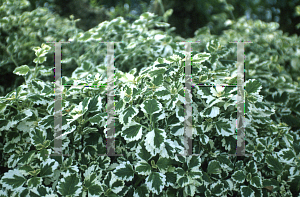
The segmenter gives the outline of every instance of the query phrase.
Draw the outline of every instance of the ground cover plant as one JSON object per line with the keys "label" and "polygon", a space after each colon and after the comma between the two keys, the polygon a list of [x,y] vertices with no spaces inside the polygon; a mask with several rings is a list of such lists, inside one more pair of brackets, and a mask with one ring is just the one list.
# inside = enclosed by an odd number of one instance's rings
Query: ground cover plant
{"label": "ground cover plant", "polygon": [[[1,165],[0,186],[0,196],[177,196],[300,196],[300,150],[299,123],[300,103],[298,78],[299,66],[299,37],[283,35],[275,23],[266,23],[259,21],[246,21],[243,17],[235,22],[227,21],[231,28],[218,37],[211,35],[207,28],[200,28],[189,41],[201,40],[201,43],[193,44],[193,51],[191,55],[193,84],[232,84],[236,82],[236,45],[227,43],[234,40],[251,40],[254,44],[245,44],[246,79],[245,84],[245,129],[246,153],[252,153],[253,157],[233,157],[227,155],[236,153],[237,88],[233,86],[193,86],[192,91],[192,107],[193,153],[201,156],[179,156],[184,150],[185,97],[190,96],[185,90],[185,56],[184,45],[175,42],[185,41],[179,37],[170,36],[170,31],[154,30],[153,26],[168,27],[168,23],[151,13],[147,12],[130,25],[121,17],[102,23],[86,32],[76,32],[68,39],[73,42],[62,47],[62,84],[74,84],[79,83],[98,84],[105,83],[108,78],[107,73],[106,45],[97,42],[109,41],[122,42],[115,45],[115,152],[124,156],[97,156],[106,153],[107,123],[107,90],[105,86],[87,87],[82,88],[69,86],[64,86],[62,96],[62,128],[64,135],[62,139],[63,153],[71,156],[45,156],[54,152],[54,91],[53,82],[43,77],[52,75],[49,59],[53,58],[53,45],[45,43],[35,46],[30,50],[34,57],[26,64],[20,65],[13,70],[13,74],[24,78],[24,83],[4,96],[0,98],[0,131]],[[64,72],[64,65],[77,65],[70,73]]]}

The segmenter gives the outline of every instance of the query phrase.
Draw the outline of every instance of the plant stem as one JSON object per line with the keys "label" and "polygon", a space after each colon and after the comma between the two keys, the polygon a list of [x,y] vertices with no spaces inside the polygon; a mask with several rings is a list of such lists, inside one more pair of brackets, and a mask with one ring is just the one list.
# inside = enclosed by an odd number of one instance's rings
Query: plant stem
{"label": "plant stem", "polygon": [[152,120],[152,113],[150,116],[150,122],[152,126],[152,129],[156,128],[154,126],[154,122]]}
{"label": "plant stem", "polygon": [[162,14],[163,16],[165,12],[164,10],[164,7],[161,0],[158,0],[158,2],[160,5],[161,10]]}
{"label": "plant stem", "polygon": [[17,111],[18,109],[16,107],[11,104],[12,105],[8,105],[16,109]]}
{"label": "plant stem", "polygon": [[138,178],[134,185],[135,189],[143,179],[141,176],[138,176]]}
{"label": "plant stem", "polygon": [[[232,10],[229,10],[230,14],[234,21],[236,20],[233,14]],[[225,0],[225,3],[228,7],[227,1]]]}
{"label": "plant stem", "polygon": [[149,128],[141,124],[141,126],[148,130],[149,131],[151,131]]}
{"label": "plant stem", "polygon": [[17,68],[18,66],[18,65],[16,61],[14,59],[12,55],[8,50],[6,46],[1,43],[0,42],[0,46],[2,46],[2,49],[3,47],[8,54],[15,65]]}
{"label": "plant stem", "polygon": [[36,63],[34,75],[34,78],[32,79],[35,79],[37,74],[37,69],[38,63]]}

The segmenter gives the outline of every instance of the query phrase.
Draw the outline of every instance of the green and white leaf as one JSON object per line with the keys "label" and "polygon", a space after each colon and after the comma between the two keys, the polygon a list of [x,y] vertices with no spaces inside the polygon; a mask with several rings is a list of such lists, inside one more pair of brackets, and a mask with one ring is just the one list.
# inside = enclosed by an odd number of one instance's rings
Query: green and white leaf
{"label": "green and white leaf", "polygon": [[129,106],[131,107],[127,107],[124,111],[120,113],[119,118],[120,123],[124,124],[125,125],[132,121],[133,117],[137,115],[139,112],[138,108],[137,108],[133,106]]}
{"label": "green and white leaf", "polygon": [[283,166],[281,162],[280,163],[279,159],[272,155],[266,155],[266,163],[267,163],[269,168],[274,171],[281,171],[283,170]]}
{"label": "green and white leaf", "polygon": [[255,193],[250,187],[246,186],[241,186],[241,195],[247,197],[255,197]]}
{"label": "green and white leaf", "polygon": [[232,179],[238,183],[243,183],[244,182],[246,177],[245,173],[241,170],[237,170],[239,171],[235,171],[232,176]]}
{"label": "green and white leaf", "polygon": [[165,87],[161,86],[162,87],[157,88],[154,94],[156,96],[157,96],[158,99],[167,100],[171,99],[171,94]]}
{"label": "green and white leaf", "polygon": [[82,183],[81,183],[79,178],[75,175],[77,174],[70,174],[70,172],[68,171],[66,172],[62,172],[63,178],[61,178],[57,186],[56,187],[58,191],[58,193],[64,196],[79,196],[82,190]]}
{"label": "green and white leaf", "polygon": [[142,127],[141,125],[137,123],[132,121],[133,122],[130,122],[122,128],[122,134],[121,132],[122,138],[123,136],[125,140],[130,141],[134,141],[138,140],[142,138]]}
{"label": "green and white leaf", "polygon": [[53,159],[48,158],[47,160],[42,162],[41,167],[40,176],[43,177],[53,177],[54,175],[54,171],[58,168],[59,164],[58,162]]}
{"label": "green and white leaf", "polygon": [[144,176],[150,175],[151,171],[151,167],[150,164],[147,164],[149,163],[143,160],[139,161],[135,164],[135,171],[139,173],[137,174],[146,175]]}
{"label": "green and white leaf", "polygon": [[257,80],[253,79],[248,79],[250,80],[247,80],[245,87],[245,91],[249,94],[259,94],[260,90],[261,92],[262,87],[261,83]]}
{"label": "green and white leaf", "polygon": [[230,121],[230,120],[224,118],[220,118],[215,124],[216,128],[216,130],[219,135],[226,136],[234,135],[235,133],[235,129],[234,120]]}
{"label": "green and white leaf", "polygon": [[218,182],[214,183],[210,186],[210,190],[213,195],[218,196],[222,196],[222,195],[225,190],[224,185],[219,179]]}
{"label": "green and white leaf", "polygon": [[27,180],[23,175],[18,169],[13,169],[15,170],[9,170],[9,171],[4,173],[4,175],[1,179],[1,182],[0,182],[3,186],[4,187],[11,190],[16,190],[24,185],[24,182],[25,184]]}
{"label": "green and white leaf", "polygon": [[203,53],[199,53],[193,56],[192,59],[192,63],[195,64],[193,63],[197,64],[200,64],[205,61],[209,59],[211,55],[209,54],[211,53],[207,53],[205,52]]}
{"label": "green and white leaf", "polygon": [[43,148],[43,145],[45,141],[47,135],[46,131],[37,127],[35,129],[31,128],[30,129],[30,133],[29,133],[31,141],[31,142],[35,147],[36,145],[36,149],[39,150]]}
{"label": "green and white leaf", "polygon": [[208,163],[207,172],[209,174],[220,174],[222,172],[221,167],[219,161],[213,160]]}
{"label": "green and white leaf", "polygon": [[121,163],[118,167],[117,165],[117,167],[114,171],[114,173],[118,179],[126,181],[131,181],[133,179],[134,175],[134,171],[132,165],[129,161]]}
{"label": "green and white leaf", "polygon": [[288,148],[283,148],[285,149],[280,150],[277,154],[280,159],[280,161],[286,164],[288,164],[293,163],[296,157],[296,155],[294,151]]}
{"label": "green and white leaf", "polygon": [[162,192],[163,188],[165,187],[166,177],[165,175],[159,172],[153,172],[146,178],[145,182],[147,186],[147,188],[155,194],[158,195]]}
{"label": "green and white leaf", "polygon": [[141,105],[141,110],[146,114],[151,115],[155,113],[157,113],[161,111],[162,111],[162,104],[156,100],[154,99],[149,99],[151,100],[147,100],[142,104]]}
{"label": "green and white leaf", "polygon": [[151,155],[146,149],[144,144],[144,140],[143,142],[139,143],[137,147],[135,155],[136,155],[136,157],[142,160],[148,161],[152,156]]}
{"label": "green and white leaf", "polygon": [[156,154],[161,152],[161,148],[163,147],[162,143],[163,144],[166,138],[166,134],[164,130],[158,128],[154,128],[154,129],[146,134],[145,139],[145,146],[147,151],[151,153],[151,155],[156,155]]}
{"label": "green and white leaf", "polygon": [[263,185],[262,178],[261,176],[253,176],[251,179],[250,184],[256,188],[262,188]]}
{"label": "green and white leaf", "polygon": [[30,68],[26,65],[21,65],[23,66],[16,67],[13,72],[14,74],[22,76],[26,75],[30,70]]}
{"label": "green and white leaf", "polygon": [[42,177],[33,177],[29,179],[28,178],[27,185],[28,183],[28,187],[32,188],[37,187],[41,185],[43,180]]}
{"label": "green and white leaf", "polygon": [[206,117],[212,118],[217,117],[220,113],[220,108],[218,107],[214,107],[216,106],[207,108],[201,112],[200,113],[201,116]]}

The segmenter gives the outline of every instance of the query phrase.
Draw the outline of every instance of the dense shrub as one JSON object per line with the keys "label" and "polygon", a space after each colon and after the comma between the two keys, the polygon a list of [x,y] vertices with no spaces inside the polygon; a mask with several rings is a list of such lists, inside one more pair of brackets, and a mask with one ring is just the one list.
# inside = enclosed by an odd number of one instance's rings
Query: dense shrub
{"label": "dense shrub", "polygon": [[[56,14],[52,14],[47,8],[40,7],[32,11],[28,11],[27,9],[30,5],[28,1],[24,0],[17,1],[11,0],[5,0],[0,8],[0,32],[1,36],[0,41],[1,48],[0,49],[0,69],[1,73],[0,86],[0,94],[5,95],[19,86],[23,82],[21,77],[16,77],[12,73],[15,68],[27,63],[30,68],[34,67],[32,60],[34,57],[34,53],[29,53],[34,46],[39,46],[48,41],[65,41],[77,31],[81,31],[75,28],[75,24],[70,20],[61,18]],[[44,63],[46,71],[49,67],[53,67],[53,61],[48,61]],[[54,51],[50,51],[48,57],[53,58]],[[52,80],[52,77],[45,77],[44,80]]]}
{"label": "dense shrub", "polygon": [[[220,36],[211,35],[208,28],[199,29],[190,41],[201,40],[200,44],[193,44],[192,61],[192,82],[196,84],[200,83],[213,84],[211,87],[194,86],[191,94],[184,90],[185,82],[185,56],[184,45],[177,43],[183,38],[170,36],[170,31],[154,30],[153,26],[164,27],[170,26],[149,12],[141,14],[139,19],[130,24],[121,17],[102,23],[86,32],[73,33],[68,40],[72,43],[63,45],[62,72],[62,84],[76,84],[80,83],[97,84],[105,83],[108,78],[106,71],[106,44],[97,43],[109,41],[122,42],[115,45],[115,141],[116,153],[124,155],[118,157],[97,155],[106,153],[107,123],[107,91],[105,86],[75,87],[64,86],[62,97],[62,128],[64,135],[62,139],[63,154],[70,154],[70,157],[45,156],[54,152],[54,141],[54,91],[53,82],[41,77],[50,73],[49,55],[54,52],[53,45],[42,43],[31,49],[31,60],[23,63],[13,70],[14,74],[24,78],[24,83],[4,96],[0,98],[0,133],[1,165],[0,196],[253,196],[300,196],[300,168],[299,101],[298,67],[299,54],[296,50],[300,40],[295,36],[290,37],[277,30],[277,23],[264,23],[258,20],[245,22],[245,17],[235,22],[231,21],[231,30],[227,30]],[[242,39],[254,42],[245,46],[245,64],[246,68],[245,93],[245,115],[246,153],[252,153],[253,157],[232,157],[227,154],[235,154],[237,144],[235,131],[237,114],[236,112],[237,88],[233,86],[218,87],[213,85],[236,83],[236,46],[228,42]],[[193,153],[201,156],[177,156],[184,151],[184,105],[186,96],[192,96],[192,123]],[[69,74],[64,71],[66,64],[73,69]]]}

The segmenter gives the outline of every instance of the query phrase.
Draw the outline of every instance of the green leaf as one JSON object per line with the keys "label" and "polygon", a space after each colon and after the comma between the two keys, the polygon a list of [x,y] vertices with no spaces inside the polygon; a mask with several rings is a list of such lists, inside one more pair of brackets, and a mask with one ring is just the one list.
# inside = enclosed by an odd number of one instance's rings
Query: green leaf
{"label": "green leaf", "polygon": [[123,136],[125,140],[130,141],[134,141],[138,140],[142,138],[142,127],[141,125],[137,123],[132,121],[133,122],[130,122],[122,128],[122,134],[121,132],[122,138]]}
{"label": "green leaf", "polygon": [[83,136],[84,135],[91,133],[97,133],[99,130],[97,128],[91,127],[85,127],[82,132]]}
{"label": "green leaf", "polygon": [[125,103],[123,99],[120,99],[115,106],[116,113],[117,112],[118,112],[124,109],[125,105]]}
{"label": "green leaf", "polygon": [[210,174],[220,174],[221,172],[221,167],[219,162],[215,160],[211,161],[210,161],[207,168],[207,173]]}
{"label": "green leaf", "polygon": [[146,142],[142,141],[143,142],[139,143],[135,154],[137,157],[137,158],[147,161],[152,157],[150,153],[146,150],[144,143]]}
{"label": "green leaf", "polygon": [[262,188],[263,185],[262,178],[261,176],[253,176],[250,182],[250,184],[256,188]]}
{"label": "green leaf", "polygon": [[238,183],[243,183],[245,180],[246,176],[244,172],[242,171],[244,170],[238,170],[234,172],[232,176],[232,179]]}
{"label": "green leaf", "polygon": [[289,93],[285,91],[281,92],[276,92],[272,93],[272,97],[274,102],[278,103],[282,103],[286,104],[288,102],[289,98]]}
{"label": "green leaf", "polygon": [[281,162],[277,159],[279,158],[276,158],[272,155],[267,155],[266,158],[266,163],[267,163],[269,168],[274,171],[281,171],[283,170],[283,166]]}
{"label": "green leaf", "polygon": [[146,12],[144,13],[139,17],[142,19],[150,19],[154,17],[154,14],[150,12]]}
{"label": "green leaf", "polygon": [[166,137],[166,133],[162,129],[154,128],[152,131],[147,133],[145,139],[145,144],[146,150],[152,154],[153,155],[157,155],[155,154],[160,153]]}
{"label": "green leaf", "polygon": [[19,67],[16,67],[13,72],[14,74],[22,76],[26,75],[30,70],[30,69],[27,65],[23,65]]}
{"label": "green leaf", "polygon": [[0,19],[0,23],[8,23],[9,22],[8,17],[4,17]]}
{"label": "green leaf", "polygon": [[204,134],[200,134],[199,137],[200,142],[204,145],[206,145],[208,143],[209,139],[209,137],[208,136]]}
{"label": "green leaf", "polygon": [[209,107],[205,109],[205,110],[200,113],[201,115],[201,116],[213,118],[218,116],[220,113],[220,108],[215,106],[211,107]]}
{"label": "green leaf", "polygon": [[219,42],[216,40],[210,40],[212,41],[208,42],[206,47],[209,52],[216,52],[220,46]]}
{"label": "green leaf", "polygon": [[178,178],[177,177],[177,182],[179,186],[184,188],[185,187],[188,185],[189,185],[189,179],[187,175],[186,177],[185,173],[183,176],[177,176]]}
{"label": "green leaf", "polygon": [[47,57],[38,57],[34,59],[33,62],[36,63],[41,64],[46,61]]}
{"label": "green leaf", "polygon": [[300,6],[298,6],[300,5],[296,6],[296,15],[299,16],[300,14]]}
{"label": "green leaf", "polygon": [[33,170],[34,172],[34,168],[32,166],[26,165],[22,165],[24,166],[19,167],[19,169],[22,173],[22,174],[26,176],[29,175]]}
{"label": "green leaf", "polygon": [[279,156],[281,162],[288,164],[292,163],[295,160],[296,156],[296,155],[293,150],[289,149],[290,148],[287,148],[283,149],[278,152],[278,156]]}
{"label": "green leaf", "polygon": [[58,167],[59,166],[58,162],[53,159],[49,159],[49,157],[47,160],[42,163],[41,167],[40,176],[43,177],[52,177],[54,176],[54,172]]}
{"label": "green leaf", "polygon": [[161,193],[164,187],[165,187],[166,177],[164,174],[157,172],[153,172],[146,178],[145,182],[147,186],[148,189],[153,193],[157,194],[157,195]]}
{"label": "green leaf", "polygon": [[295,127],[299,127],[300,125],[300,118],[296,116],[294,116],[290,114],[291,115],[283,115],[282,118],[282,122],[284,122],[290,126]]}
{"label": "green leaf", "polygon": [[149,75],[152,77],[159,75],[164,75],[166,71],[166,68],[162,67],[163,68],[156,68],[150,71],[149,70]]}
{"label": "green leaf", "polygon": [[4,188],[12,190],[16,190],[18,188],[23,186],[23,185],[27,180],[21,173],[18,169],[13,169],[15,170],[9,170],[9,171],[4,173],[4,175],[1,179],[1,184],[2,184]]}
{"label": "green leaf", "polygon": [[170,159],[162,157],[160,157],[157,162],[156,164],[161,172],[162,170],[166,171],[167,170],[169,166],[172,162]]}
{"label": "green leaf", "polygon": [[134,176],[134,172],[132,164],[131,165],[129,161],[121,163],[118,167],[114,170],[114,174],[117,175],[115,176],[121,180],[128,181],[132,181]]}
{"label": "green leaf", "polygon": [[209,132],[211,129],[213,125],[211,121],[209,119],[207,120],[202,122],[201,127],[201,128],[203,132],[204,133]]}
{"label": "green leaf", "polygon": [[[0,113],[3,113],[4,114],[5,109],[6,111],[7,104],[3,102],[3,104],[1,101],[0,106]],[[0,123],[0,125],[1,125],[1,124]]]}
{"label": "green leaf", "polygon": [[34,94],[29,95],[27,98],[35,104],[40,105],[40,104],[45,105],[47,105],[51,100],[52,102],[52,98],[48,96],[44,95],[37,94],[33,93]]}
{"label": "green leaf", "polygon": [[58,193],[64,196],[79,196],[82,190],[82,184],[79,179],[76,175],[77,174],[70,174],[68,170],[67,172],[62,172],[63,176],[64,177],[60,179],[60,181],[57,186]]}
{"label": "green leaf", "polygon": [[0,131],[8,130],[13,127],[20,122],[16,120],[12,120],[0,119]]}
{"label": "green leaf", "polygon": [[163,75],[162,74],[158,74],[158,75],[153,77],[153,81],[152,81],[155,86],[160,86],[163,82]]}
{"label": "green leaf", "polygon": [[52,48],[50,46],[45,44],[46,43],[42,43],[41,47],[45,50],[48,51]]}
{"label": "green leaf", "polygon": [[253,93],[254,93],[258,94],[260,91],[262,87],[261,83],[258,80],[252,79],[248,80],[247,79],[245,90],[248,94]]}
{"label": "green leaf", "polygon": [[95,183],[89,187],[88,188],[89,195],[94,196],[100,195],[98,194],[103,192],[103,190],[100,184],[96,183]]}
{"label": "green leaf", "polygon": [[100,96],[98,95],[99,96],[95,96],[89,100],[88,109],[89,113],[90,112],[100,111],[102,106],[101,104],[102,100]]}
{"label": "green leaf", "polygon": [[171,94],[166,88],[162,86],[163,87],[160,87],[157,89],[156,90],[154,93],[155,97],[156,95],[158,99],[167,100],[169,100],[171,98]]}
{"label": "green leaf", "polygon": [[200,157],[190,156],[187,158],[187,165],[189,170],[192,170],[194,168],[198,169],[201,165],[201,159]]}
{"label": "green leaf", "polygon": [[88,39],[91,39],[92,34],[88,32],[84,32],[86,33],[82,33],[78,34],[81,36],[78,38],[78,41],[86,42],[90,40]]}
{"label": "green leaf", "polygon": [[246,197],[254,197],[255,195],[255,193],[250,187],[246,186],[241,186],[241,196]]}
{"label": "green leaf", "polygon": [[257,172],[257,166],[255,161],[250,161],[246,164],[246,168],[247,172],[248,172],[252,174],[258,173]]}
{"label": "green leaf", "polygon": [[42,130],[38,128],[33,129],[32,127],[30,130],[30,131],[31,143],[35,146],[37,150],[41,150],[43,147],[44,142],[46,138],[47,133],[46,132],[45,130]]}
{"label": "green leaf", "polygon": [[139,173],[137,174],[146,175],[150,175],[151,171],[151,166],[148,164],[149,163],[143,160],[140,161],[139,160],[135,166],[135,171]]}
{"label": "green leaf", "polygon": [[97,124],[102,127],[103,126],[106,124],[107,114],[106,112],[102,113],[99,113],[93,116],[88,119],[89,121],[92,125]]}
{"label": "green leaf", "polygon": [[127,107],[124,111],[120,113],[119,118],[120,123],[124,124],[125,125],[132,121],[133,117],[137,115],[139,112],[138,108],[137,108],[133,106],[129,106],[131,107]]}
{"label": "green leaf", "polygon": [[27,181],[28,187],[32,188],[40,186],[42,184],[42,180],[44,180],[40,177],[33,177],[31,178]]}
{"label": "green leaf", "polygon": [[149,99],[151,100],[147,100],[142,104],[141,105],[141,110],[146,114],[152,115],[153,113],[157,113],[161,111],[162,109],[162,104],[156,100],[154,99]]}
{"label": "green leaf", "polygon": [[170,25],[170,24],[162,22],[157,22],[156,21],[155,26],[160,27],[169,27]]}
{"label": "green leaf", "polygon": [[144,185],[140,185],[142,186],[137,187],[134,192],[134,195],[132,196],[149,196],[149,192],[148,188]]}
{"label": "green leaf", "polygon": [[192,64],[200,64],[205,61],[209,59],[211,55],[209,54],[211,53],[207,53],[203,52],[205,53],[199,53],[192,57]]}
{"label": "green leaf", "polygon": [[33,159],[35,154],[36,154],[36,150],[32,150],[22,156],[21,157],[19,161],[17,162],[21,165],[23,165],[31,163]]}
{"label": "green leaf", "polygon": [[278,181],[272,178],[268,179],[264,179],[263,182],[263,187],[267,189],[272,192],[278,191],[280,186]]}
{"label": "green leaf", "polygon": [[218,134],[224,136],[230,136],[235,134],[235,131],[233,127],[232,129],[233,125],[232,123],[231,125],[231,121],[227,119],[223,118],[219,119],[215,124],[216,128]]}
{"label": "green leaf", "polygon": [[40,50],[37,50],[35,54],[37,57],[42,57],[44,56],[49,52],[43,49],[38,49]]}
{"label": "green leaf", "polygon": [[211,193],[217,196],[221,196],[224,191],[225,191],[224,184],[220,182],[220,179],[217,183],[213,183],[210,187],[210,189]]}

